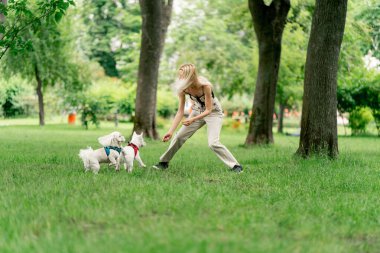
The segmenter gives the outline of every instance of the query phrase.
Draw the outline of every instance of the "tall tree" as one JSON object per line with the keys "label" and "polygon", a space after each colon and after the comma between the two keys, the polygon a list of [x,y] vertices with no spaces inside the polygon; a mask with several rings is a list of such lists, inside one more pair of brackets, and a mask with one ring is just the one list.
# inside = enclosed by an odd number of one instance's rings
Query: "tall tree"
{"label": "tall tree", "polygon": [[36,82],[36,93],[38,98],[39,118],[39,125],[41,126],[45,125],[45,115],[43,89],[47,86],[54,84],[57,72],[54,70],[59,66],[59,62],[55,61],[60,58],[58,53],[61,53],[60,46],[59,35],[56,29],[55,25],[47,25],[47,23],[43,24],[37,32],[26,31],[20,35],[24,40],[28,40],[31,44],[32,50],[23,53],[10,51],[12,52],[5,59],[7,63],[5,67],[4,67],[7,72],[19,73],[30,80],[34,79]]}
{"label": "tall tree", "polygon": [[273,0],[268,7],[263,0],[249,0],[249,7],[252,17],[253,23],[259,46],[259,66],[254,97],[254,101],[252,109],[252,115],[250,121],[249,131],[246,140],[246,144],[265,144],[273,142],[273,135],[272,130],[274,107],[279,68],[280,64],[282,35],[285,27],[286,20],[290,7],[290,0]]}
{"label": "tall tree", "polygon": [[327,154],[331,157],[335,157],[338,153],[337,126],[337,80],[338,62],[345,25],[347,9],[347,0],[316,0],[316,6],[313,14],[312,25],[307,54],[305,71],[303,103],[301,125],[301,133],[299,146],[297,153],[303,156],[309,156],[313,154]]}
{"label": "tall tree", "polygon": [[46,87],[61,84],[65,89],[76,90],[83,84],[80,79],[81,74],[80,72],[81,66],[73,63],[73,47],[69,38],[63,38],[61,35],[61,29],[51,16],[48,20],[43,20],[36,30],[25,30],[18,34],[22,41],[29,41],[31,49],[22,51],[12,48],[5,58],[6,63],[2,66],[6,74],[19,74],[30,81],[34,80],[37,86],[35,86],[38,99],[39,111],[39,123],[41,126],[45,125],[45,113],[43,92]]}
{"label": "tall tree", "polygon": [[156,129],[156,111],[157,91],[158,73],[160,62],[160,58],[164,45],[167,29],[170,23],[171,14],[172,10],[173,0],[159,0],[155,1],[145,0],[139,0],[142,18],[142,32],[141,47],[138,74],[138,84],[136,98],[135,118],[134,125],[134,130],[143,131],[146,136],[154,139],[158,139],[158,133]]}
{"label": "tall tree", "polygon": [[83,8],[80,9],[84,21],[86,32],[82,39],[83,49],[90,59],[96,60],[102,67],[106,75],[112,77],[116,77],[125,79],[131,82],[135,82],[137,78],[137,70],[141,24],[141,17],[139,3],[126,0],[111,1],[107,0],[89,0],[83,2]]}

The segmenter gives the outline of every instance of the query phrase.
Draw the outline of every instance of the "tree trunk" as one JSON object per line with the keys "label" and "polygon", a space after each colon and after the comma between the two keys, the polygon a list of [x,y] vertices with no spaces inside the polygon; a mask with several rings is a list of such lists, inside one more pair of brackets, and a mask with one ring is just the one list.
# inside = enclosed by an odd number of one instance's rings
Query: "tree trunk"
{"label": "tree trunk", "polygon": [[252,115],[250,121],[249,131],[246,140],[246,145],[255,144],[264,144],[273,143],[273,135],[272,131],[274,107],[278,74],[280,63],[282,35],[285,25],[288,12],[290,8],[290,0],[273,0],[269,6],[266,6],[263,0],[249,0],[249,7],[252,17],[253,23],[259,46],[259,66],[252,110]]}
{"label": "tree trunk", "polygon": [[315,154],[326,154],[333,158],[338,155],[337,126],[337,77],[339,53],[344,31],[347,8],[347,0],[316,0],[316,4],[313,16],[305,69],[304,90],[301,125],[301,131],[299,147],[297,153],[305,157]]}
{"label": "tree trunk", "polygon": [[44,105],[42,87],[42,82],[38,68],[37,64],[36,66],[35,64],[35,75],[37,83],[37,85],[36,92],[38,97],[39,111],[39,124],[40,126],[44,126],[45,124],[45,120]]}
{"label": "tree trunk", "polygon": [[157,91],[158,73],[160,61],[160,57],[163,49],[166,33],[170,22],[173,0],[164,1],[157,0],[153,1],[147,0],[140,0],[142,20],[142,35],[140,57],[138,75],[138,84],[136,98],[135,118],[134,125],[134,131],[143,132],[145,136],[155,139],[159,138],[156,128],[156,111]]}
{"label": "tree trunk", "polygon": [[[0,13],[0,24],[6,23],[5,22],[5,15],[2,13]],[[1,0],[1,2],[3,5],[7,5],[7,0]],[[1,32],[0,34],[0,40],[4,39],[3,38],[3,34]]]}
{"label": "tree trunk", "polygon": [[283,133],[283,123],[284,115],[285,105],[281,104],[279,106],[278,124],[278,129],[277,127],[278,133]]}

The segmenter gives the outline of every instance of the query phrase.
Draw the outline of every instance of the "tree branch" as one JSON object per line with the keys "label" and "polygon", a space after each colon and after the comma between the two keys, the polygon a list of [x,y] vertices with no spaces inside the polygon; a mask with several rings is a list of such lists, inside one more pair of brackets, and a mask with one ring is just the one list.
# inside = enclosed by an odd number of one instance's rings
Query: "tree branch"
{"label": "tree branch", "polygon": [[273,16],[273,31],[274,31],[273,35],[275,40],[280,40],[283,32],[284,27],[286,23],[286,19],[290,8],[290,1],[288,0],[273,0],[273,1],[270,6],[270,7],[274,13]]}
{"label": "tree branch", "polygon": [[[8,50],[16,38],[19,33],[36,21],[44,18],[51,15],[55,10],[56,9],[51,9],[39,17],[33,19],[20,28],[14,33],[10,42],[6,44],[5,49],[1,54],[0,57],[0,61],[2,58]],[[16,28],[13,26],[0,40],[1,42],[9,34],[11,30]],[[17,19],[15,23],[16,25],[17,23]]]}
{"label": "tree branch", "polygon": [[276,14],[281,14],[276,16],[284,17],[282,16],[287,16],[289,10],[291,5],[290,0],[273,0],[270,6],[270,8],[273,8],[275,10]]}
{"label": "tree branch", "polygon": [[265,18],[265,13],[268,8],[268,6],[266,6],[263,0],[248,0],[249,9],[251,13],[253,19],[257,19],[257,21],[259,21],[263,19],[264,16]]}

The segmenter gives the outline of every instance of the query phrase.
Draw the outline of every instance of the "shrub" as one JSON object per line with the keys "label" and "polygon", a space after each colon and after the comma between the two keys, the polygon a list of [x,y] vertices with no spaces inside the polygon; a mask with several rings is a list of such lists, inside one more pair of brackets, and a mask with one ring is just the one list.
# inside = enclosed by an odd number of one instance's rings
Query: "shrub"
{"label": "shrub", "polygon": [[349,116],[349,126],[352,130],[352,134],[355,135],[360,133],[364,133],[368,124],[369,123],[374,119],[372,115],[371,109],[367,107],[360,107],[362,108],[357,108],[352,111]]}
{"label": "shrub", "polygon": [[35,102],[34,92],[31,86],[27,84],[25,80],[24,80],[19,77],[15,76],[8,79],[4,79],[0,80],[0,115],[1,115],[7,118],[13,117],[24,116],[29,116],[35,112],[36,100]]}
{"label": "shrub", "polygon": [[167,130],[170,126],[171,122],[167,119],[164,118],[160,116],[159,116],[157,117],[156,118],[156,127],[159,129],[163,129]]}
{"label": "shrub", "polygon": [[[359,123],[358,117],[361,118],[361,114],[359,108],[367,108],[366,111],[368,111],[368,107],[372,112],[372,116],[374,117],[379,137],[380,135],[380,74],[376,72],[372,71],[361,71],[363,72],[356,73],[353,79],[348,81],[349,86],[348,84],[343,87],[338,87],[337,94],[338,105],[338,109],[340,113],[348,112],[352,115],[353,127],[352,129],[356,132],[366,130],[361,128],[364,123],[365,122]],[[369,111],[365,114],[369,115]],[[356,126],[360,128],[356,130]]]}
{"label": "shrub", "polygon": [[248,112],[251,108],[252,104],[252,100],[248,95],[242,96],[237,95],[231,98],[223,97],[220,101],[222,105],[223,110],[227,112],[230,116],[231,114],[231,113],[235,111],[240,112],[244,112],[248,114]]}
{"label": "shrub", "polygon": [[87,129],[88,129],[90,123],[94,124],[97,128],[100,124],[99,119],[99,115],[101,115],[105,113],[107,104],[104,99],[103,101],[95,98],[90,98],[92,99],[86,99],[80,108],[81,114],[81,121],[83,126]]}
{"label": "shrub", "polygon": [[90,122],[98,127],[100,119],[109,119],[114,118],[115,113],[118,113],[126,115],[131,115],[134,110],[134,102],[136,91],[136,85],[124,82],[118,79],[114,78],[103,77],[94,82],[85,92],[73,95],[67,102],[67,110],[78,110],[81,115],[81,120],[83,125],[88,129]]}
{"label": "shrub", "polygon": [[157,109],[157,111],[158,115],[164,118],[168,118],[176,113],[178,105],[177,104],[177,100],[172,91],[168,90],[158,90]]}

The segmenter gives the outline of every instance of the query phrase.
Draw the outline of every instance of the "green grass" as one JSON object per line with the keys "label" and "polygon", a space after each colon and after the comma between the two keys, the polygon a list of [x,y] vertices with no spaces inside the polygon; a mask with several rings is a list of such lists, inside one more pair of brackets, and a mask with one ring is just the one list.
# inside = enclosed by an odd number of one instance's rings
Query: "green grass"
{"label": "green grass", "polygon": [[[245,167],[244,173],[238,175],[229,172],[208,148],[205,128],[200,130],[175,157],[168,171],[156,171],[150,168],[142,169],[136,168],[132,174],[122,172],[116,173],[104,165],[98,175],[83,172],[83,166],[77,155],[79,149],[88,146],[97,147],[97,137],[114,130],[108,125],[100,129],[83,130],[77,126],[50,125],[43,128],[28,126],[16,126],[0,127],[0,178],[0,252],[157,252],[357,252],[380,252],[380,140],[374,137],[339,137],[340,154],[339,159],[332,161],[324,158],[303,160],[293,156],[298,144],[298,138],[276,135],[274,146],[248,149],[241,146],[245,136],[244,131],[224,130],[221,140]],[[168,144],[148,141],[148,146],[142,150],[141,156],[148,166],[155,163]],[[131,126],[122,124],[119,130],[126,135],[130,134]]]}

